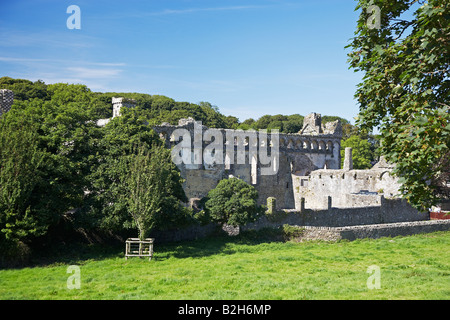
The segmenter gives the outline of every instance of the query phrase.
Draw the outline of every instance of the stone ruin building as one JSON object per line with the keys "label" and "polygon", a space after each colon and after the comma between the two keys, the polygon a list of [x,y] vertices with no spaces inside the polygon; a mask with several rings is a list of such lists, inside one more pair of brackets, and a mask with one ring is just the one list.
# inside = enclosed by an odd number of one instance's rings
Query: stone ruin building
{"label": "stone ruin building", "polygon": [[[278,133],[276,137],[270,133],[263,137],[261,132],[226,129],[211,129],[204,126],[192,119],[181,119],[177,126],[164,123],[153,128],[164,141],[167,148],[171,148],[180,143],[180,139],[174,137],[174,132],[182,130],[189,134],[190,143],[184,148],[183,152],[201,158],[203,152],[208,146],[211,140],[205,139],[212,130],[223,140],[214,142],[223,146],[223,159],[212,164],[207,164],[201,161],[195,164],[195,159],[190,163],[183,163],[177,164],[185,181],[184,190],[192,206],[201,199],[223,179],[232,176],[237,177],[252,185],[257,189],[259,196],[258,204],[265,204],[268,197],[276,197],[280,209],[299,209],[299,202],[295,195],[299,193],[299,181],[312,172],[319,169],[340,169],[340,141],[342,137],[342,128],[339,121],[332,122],[322,125],[320,114],[312,113],[304,118],[304,124],[302,130],[295,134]],[[279,157],[275,158],[277,170],[270,174],[260,174],[267,165],[262,165],[257,153],[251,153],[252,144],[257,149],[266,142],[269,155],[275,141]],[[113,118],[120,115],[120,107],[132,107],[136,104],[135,100],[112,97]],[[97,124],[101,126],[106,125],[111,119],[100,119]],[[237,161],[240,155],[244,161]],[[234,146],[227,150],[230,145]]]}
{"label": "stone ruin building", "polygon": [[[296,134],[265,134],[261,132],[226,129],[210,129],[204,126],[195,132],[194,128],[196,123],[194,119],[182,119],[177,126],[163,124],[153,128],[165,142],[168,149],[180,142],[174,138],[174,131],[184,128],[190,135],[191,143],[195,140],[199,141],[197,153],[193,144],[189,144],[183,152],[189,152],[193,157],[196,153],[201,155],[201,151],[207,149],[210,139],[205,139],[209,132],[214,130],[222,141],[213,141],[224,146],[223,154],[223,160],[211,165],[200,162],[196,164],[188,164],[182,163],[178,165],[185,182],[184,188],[188,198],[195,202],[206,196],[209,191],[215,187],[220,180],[232,176],[237,177],[252,185],[257,189],[259,196],[259,204],[265,204],[268,197],[276,197],[281,209],[293,209],[297,208],[295,196],[296,184],[299,178],[305,176],[318,169],[328,168],[339,169],[340,165],[340,142],[342,134],[341,124],[337,121],[326,126],[321,126],[320,115],[312,113],[305,118],[305,124],[302,130]],[[277,144],[278,157],[272,159],[276,170],[268,174],[262,172],[268,165],[261,164],[261,146],[267,143],[267,153],[273,153],[274,142]],[[257,152],[251,153],[252,142]],[[241,155],[243,160],[239,162],[237,158]]]}
{"label": "stone ruin building", "polygon": [[[185,180],[183,187],[192,207],[223,179],[232,176],[240,178],[255,187],[259,195],[258,204],[266,204],[268,198],[276,198],[276,210],[324,209],[331,205],[337,208],[377,206],[381,204],[383,198],[394,198],[398,193],[399,185],[396,178],[391,175],[392,167],[383,158],[370,170],[353,170],[351,148],[345,150],[344,168],[340,169],[341,163],[340,149],[342,134],[342,128],[339,120],[322,124],[320,114],[312,113],[305,116],[302,129],[297,133],[267,133],[248,130],[210,129],[191,118],[181,119],[177,126],[166,123],[153,127],[168,148],[183,145],[180,137],[174,134],[182,129],[186,137],[182,137],[189,142],[179,150],[193,161],[176,164]],[[274,163],[262,164],[260,160],[261,154],[251,150],[259,150],[266,142],[267,154],[272,152],[276,143],[277,158],[271,158],[272,162],[276,162],[276,170],[268,174],[262,174],[263,170]],[[216,146],[222,146],[221,153],[219,161],[207,164],[201,159],[213,139]],[[113,97],[112,101],[113,107],[113,117],[119,116],[121,107],[132,107],[137,103],[133,100]],[[111,119],[103,119],[97,123],[103,126]],[[237,161],[240,155],[241,161]],[[201,160],[196,162],[197,157]]]}
{"label": "stone ruin building", "polygon": [[[153,127],[168,148],[176,151],[184,161],[176,164],[185,180],[183,187],[189,200],[188,205],[196,209],[201,199],[223,179],[233,176],[241,179],[254,186],[258,192],[258,204],[267,204],[269,212],[282,212],[283,219],[275,222],[266,216],[253,223],[246,225],[242,229],[257,229],[285,224],[303,226],[303,239],[316,239],[331,240],[402,235],[450,229],[450,220],[430,220],[429,212],[419,212],[398,197],[399,185],[397,178],[391,175],[393,167],[381,157],[379,162],[369,170],[353,170],[351,148],[345,148],[344,167],[340,169],[342,128],[339,121],[322,124],[320,114],[312,113],[305,117],[303,127],[298,133],[288,134],[274,132],[207,128],[191,118],[181,119],[177,126],[166,123]],[[209,227],[157,235],[162,240],[181,240],[206,235]],[[135,100],[113,97],[113,117],[96,121],[98,126],[105,126],[112,118],[119,116],[121,107],[131,108],[137,104]],[[12,90],[0,89],[0,116],[10,110],[14,96]],[[208,150],[215,161],[204,161]]]}
{"label": "stone ruin building", "polygon": [[[311,113],[305,117],[302,129],[297,133],[289,134],[273,132],[208,128],[191,118],[181,119],[177,126],[166,123],[153,127],[168,148],[172,148],[172,155],[186,161],[175,162],[185,180],[183,187],[189,200],[189,205],[196,210],[201,199],[224,178],[237,177],[254,186],[258,192],[258,204],[267,204],[268,212],[281,213],[282,218],[275,221],[266,215],[255,222],[242,227],[241,230],[258,229],[286,224],[302,226],[304,231],[302,239],[314,239],[331,240],[403,235],[450,229],[450,220],[430,220],[429,212],[419,212],[398,196],[400,184],[395,176],[391,175],[393,167],[381,157],[379,162],[369,170],[353,170],[351,148],[346,148],[343,169],[340,155],[342,128],[339,121],[321,124],[321,114]],[[161,239],[172,240],[179,240],[206,235],[207,227],[193,230],[157,234]],[[132,107],[133,101],[127,105],[113,97],[117,117],[122,106]],[[211,162],[204,161],[207,155],[206,150],[216,159]],[[99,121],[99,125],[106,123],[109,119]],[[234,229],[227,228],[227,232],[232,234]]]}
{"label": "stone ruin building", "polygon": [[[260,174],[265,166],[258,158],[258,153],[251,153],[251,143],[262,145],[266,142],[269,154],[274,140],[270,133],[263,137],[261,132],[225,129],[212,129],[219,133],[221,141],[214,141],[225,146],[223,152],[223,160],[213,164],[199,163],[183,163],[177,164],[185,181],[184,189],[192,207],[223,179],[232,176],[242,179],[256,188],[259,195],[259,204],[266,204],[268,198],[276,198],[276,209],[298,210],[302,208],[302,198],[304,208],[315,209],[327,208],[331,197],[332,207],[359,207],[380,205],[382,197],[394,197],[398,192],[399,185],[396,178],[391,175],[392,165],[386,163],[383,158],[371,170],[352,170],[351,148],[346,148],[344,168],[340,169],[341,160],[340,149],[342,129],[338,121],[321,124],[321,114],[311,113],[305,117],[303,127],[298,133],[292,134],[280,133],[276,135],[278,156],[275,171],[270,174]],[[202,153],[209,143],[205,135],[211,130],[191,118],[180,120],[178,125],[162,124],[153,128],[164,141],[167,147],[171,148],[181,142],[175,141],[174,134],[176,130],[183,129],[189,133],[191,142],[198,140],[200,144],[191,143],[182,151],[190,153],[192,157]],[[136,100],[119,97],[112,97],[113,118],[119,116],[122,107],[133,108],[136,104]],[[6,89],[0,89],[0,116],[9,111],[14,99],[13,91]],[[104,127],[111,119],[101,119],[96,123]],[[230,144],[233,145],[230,153],[225,150]],[[240,164],[237,159],[241,154],[243,160]],[[256,139],[250,140],[252,133]],[[196,123],[199,129],[194,131]]]}

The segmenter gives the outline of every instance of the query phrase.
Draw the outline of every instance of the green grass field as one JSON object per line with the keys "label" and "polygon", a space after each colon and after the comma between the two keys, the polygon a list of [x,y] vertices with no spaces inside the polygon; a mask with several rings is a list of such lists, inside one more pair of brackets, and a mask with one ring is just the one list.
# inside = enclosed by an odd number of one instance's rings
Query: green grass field
{"label": "green grass field", "polygon": [[[162,299],[166,300],[193,299],[262,299],[266,300],[277,299],[444,299],[450,299],[450,231],[404,237],[359,240],[352,242],[268,242],[255,235],[247,234],[236,237],[222,237],[174,244],[156,245],[153,261],[136,258],[124,260],[123,248],[104,251],[97,247],[60,256],[48,265],[29,268],[0,270],[0,299]],[[72,275],[66,272],[69,265],[79,265],[81,289],[67,289],[67,278]],[[371,274],[366,271],[371,264],[380,267],[380,289],[368,289],[367,282]]]}

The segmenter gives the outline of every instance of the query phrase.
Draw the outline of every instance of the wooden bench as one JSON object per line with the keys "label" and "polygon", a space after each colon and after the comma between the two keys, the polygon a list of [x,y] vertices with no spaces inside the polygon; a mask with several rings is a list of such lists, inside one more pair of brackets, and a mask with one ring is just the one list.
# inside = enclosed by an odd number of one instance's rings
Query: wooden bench
{"label": "wooden bench", "polygon": [[149,257],[149,261],[152,259],[153,255],[153,246],[154,238],[147,238],[143,240],[141,240],[138,238],[128,238],[126,241],[126,245],[125,258],[127,261],[128,257]]}

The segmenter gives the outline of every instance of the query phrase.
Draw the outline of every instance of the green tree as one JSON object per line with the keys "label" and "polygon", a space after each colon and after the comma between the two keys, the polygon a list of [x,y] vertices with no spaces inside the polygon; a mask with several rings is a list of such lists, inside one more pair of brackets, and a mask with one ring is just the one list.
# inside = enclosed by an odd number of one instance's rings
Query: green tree
{"label": "green tree", "polygon": [[282,132],[285,133],[297,133],[301,130],[303,125],[303,121],[289,120],[287,121],[283,121],[282,125],[283,129]]}
{"label": "green tree", "polygon": [[228,128],[226,118],[220,113],[218,108],[217,106],[213,106],[211,103],[207,102],[200,102],[199,104],[205,116],[205,118],[203,122],[203,125],[213,128]]}
{"label": "green tree", "polygon": [[[177,168],[171,159],[171,151],[164,147],[158,135],[147,125],[145,120],[137,109],[124,109],[122,115],[111,120],[104,129],[103,136],[100,142],[100,151],[97,165],[95,170],[90,177],[92,188],[84,209],[86,221],[101,229],[120,232],[132,228],[138,228],[140,236],[146,236],[150,230],[157,227],[161,229],[173,227],[185,223],[189,218],[189,212],[181,206],[180,201],[187,201],[182,185],[183,181]],[[138,189],[138,180],[142,188]]]}
{"label": "green tree", "polygon": [[275,120],[273,121],[272,121],[268,124],[267,129],[277,129],[281,132],[283,132],[283,122],[279,120]]}
{"label": "green tree", "polygon": [[175,106],[175,102],[173,99],[160,95],[154,95],[156,96],[152,96],[152,101],[151,108],[153,109],[157,109],[172,110]]}
{"label": "green tree", "polygon": [[243,130],[256,129],[256,123],[254,119],[250,118],[248,119],[247,119],[238,125],[237,129]]}
{"label": "green tree", "polygon": [[349,123],[345,123],[347,124],[343,124],[342,129],[342,139],[347,139],[351,137],[352,135],[356,135],[359,134],[359,128]]}
{"label": "green tree", "polygon": [[283,121],[283,132],[286,133],[297,133],[302,129],[304,117],[298,114],[288,115],[286,121]]}
{"label": "green tree", "polygon": [[352,153],[353,165],[354,169],[367,169],[373,167],[371,162],[374,158],[373,152],[371,149],[371,145],[366,138],[364,139],[357,135],[353,135],[341,143],[341,167],[342,169],[345,155],[345,147],[352,147]]}
{"label": "green tree", "polygon": [[[44,154],[39,148],[37,130],[35,124],[25,119],[17,119],[17,121],[10,121],[0,118],[0,242],[4,245],[7,243],[14,243],[18,241],[25,241],[31,236],[37,236],[42,234],[46,231],[47,225],[42,221],[42,217],[35,211],[34,193],[40,192],[37,188],[42,181],[40,171]],[[8,114],[4,116],[12,118]]]}
{"label": "green tree", "polygon": [[237,117],[231,116],[227,116],[225,119],[226,124],[226,128],[233,129],[238,129],[239,125],[239,121]]}
{"label": "green tree", "polygon": [[145,239],[156,225],[160,224],[169,216],[175,212],[179,212],[182,209],[178,201],[186,199],[177,197],[174,190],[181,185],[181,178],[174,169],[170,156],[164,146],[153,146],[150,150],[141,146],[129,156],[125,156],[120,159],[122,164],[126,169],[123,176],[121,176],[119,186],[123,189],[118,200],[116,201],[124,203],[128,212],[132,218],[132,225],[138,229],[140,240]]}
{"label": "green tree", "polygon": [[0,89],[8,89],[14,91],[14,101],[23,101],[32,99],[36,98],[46,100],[49,98],[46,84],[40,80],[33,82],[29,80],[21,79],[15,79],[8,77],[0,77]]}
{"label": "green tree", "polygon": [[[361,108],[356,124],[370,131],[375,127],[379,127],[382,138],[381,151],[391,163],[395,163],[395,172],[402,184],[401,193],[416,208],[424,210],[439,201],[440,190],[448,185],[439,185],[439,176],[448,168],[450,140],[450,132],[449,91],[450,87],[449,72],[449,33],[449,2],[442,0],[417,1],[413,0],[390,1],[386,0],[359,0],[356,9],[362,10],[357,25],[355,36],[349,46],[352,50],[349,54],[350,67],[357,71],[363,72],[363,80],[358,86],[355,95]],[[379,29],[367,21],[374,13],[368,8],[372,5],[377,5],[380,10]],[[412,18],[405,18],[410,14]]]}
{"label": "green tree", "polygon": [[[58,223],[69,210],[80,207],[83,203],[85,193],[89,188],[87,177],[96,161],[96,142],[98,129],[89,114],[90,106],[90,93],[84,86],[59,84],[51,86],[46,100],[36,98],[15,101],[12,109],[1,118],[3,128],[20,128],[20,123],[24,123],[35,131],[32,142],[36,144],[42,158],[39,165],[30,176],[30,180],[35,186],[29,194],[29,199],[22,204],[27,204],[28,216],[38,217],[40,231],[34,235],[43,235],[49,227]],[[17,155],[13,152],[4,153],[3,163],[14,162]],[[34,152],[32,147],[30,144],[30,152]],[[9,150],[6,146],[3,150]]]}
{"label": "green tree", "polygon": [[242,124],[245,124],[251,127],[253,124],[254,126],[255,120],[253,118],[249,118],[242,122]]}
{"label": "green tree", "polygon": [[212,220],[222,224],[226,224],[234,226],[239,226],[255,220],[261,211],[261,207],[257,205],[257,201],[258,193],[256,189],[239,178],[222,179],[215,188],[208,193],[205,203],[206,210]]}
{"label": "green tree", "polygon": [[267,129],[268,126],[272,120],[272,116],[270,115],[265,115],[261,117],[253,124],[253,125],[255,129]]}

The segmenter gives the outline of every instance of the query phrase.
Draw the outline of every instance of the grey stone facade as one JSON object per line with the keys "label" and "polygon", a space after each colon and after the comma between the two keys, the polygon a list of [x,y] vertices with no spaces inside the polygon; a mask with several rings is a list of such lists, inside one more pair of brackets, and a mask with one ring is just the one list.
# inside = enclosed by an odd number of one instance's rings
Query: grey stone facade
{"label": "grey stone facade", "polygon": [[[397,178],[391,174],[393,166],[389,164],[381,157],[379,163],[370,169],[364,170],[359,170],[351,169],[351,149],[346,147],[346,154],[350,159],[345,159],[344,169],[332,170],[334,169],[319,169],[312,172],[307,176],[299,177],[294,182],[297,202],[301,198],[305,198],[305,207],[312,209],[322,209],[327,207],[328,197],[332,197],[332,206],[340,208],[353,207],[368,207],[381,205],[382,197],[387,198],[398,198],[400,185]],[[299,208],[300,204],[298,202],[295,208]]]}
{"label": "grey stone facade", "polygon": [[[177,126],[166,124],[153,127],[169,149],[189,140],[186,146],[181,148],[182,154],[189,154],[193,161],[189,164],[183,163],[177,164],[182,176],[185,180],[184,189],[188,198],[195,199],[202,198],[223,179],[232,176],[237,177],[252,185],[257,189],[259,195],[258,204],[265,204],[268,197],[276,197],[278,209],[295,209],[296,205],[294,181],[299,177],[303,176],[322,168],[339,169],[340,165],[340,149],[341,131],[339,121],[327,126],[322,126],[320,115],[312,114],[312,124],[304,127],[308,133],[286,134],[265,133],[257,131],[249,131],[225,129],[210,129],[197,123],[192,119],[182,119]],[[218,163],[210,164],[195,160],[202,157],[204,151],[208,149],[211,139],[205,137],[212,133],[222,141],[213,140],[215,144],[220,146],[223,156]],[[260,160],[264,153],[273,154],[275,143],[279,157],[271,160],[276,161],[276,171],[271,174],[263,174],[263,170],[268,169]],[[183,137],[183,142],[174,134],[180,130],[186,130],[187,137]],[[258,151],[252,154],[251,147]],[[262,152],[264,144],[267,148]],[[243,161],[239,162],[240,155]]]}
{"label": "grey stone facade", "polygon": [[[430,222],[428,213],[418,212],[405,201],[398,198],[399,184],[396,177],[391,175],[393,167],[382,158],[371,170],[354,170],[352,165],[351,148],[347,149],[344,168],[340,169],[340,151],[342,128],[338,120],[322,126],[320,114],[313,113],[305,117],[303,129],[297,134],[283,134],[223,129],[210,129],[196,122],[193,118],[181,119],[178,125],[171,125],[167,123],[153,127],[168,148],[175,149],[180,157],[191,161],[176,163],[185,181],[183,187],[191,205],[197,203],[223,179],[232,176],[237,177],[254,186],[258,192],[258,204],[265,204],[269,200],[269,211],[257,221],[238,228],[224,228],[228,234],[237,234],[241,231],[260,229],[268,227],[278,227],[284,224],[297,225],[305,229],[302,240],[315,239],[332,240],[403,235],[424,232],[429,232],[449,229],[450,223]],[[194,226],[181,230],[158,233],[158,238],[173,241],[192,239],[205,236],[216,230],[216,226],[212,224],[204,227]],[[276,170],[270,174],[262,174],[268,167],[260,162],[261,151],[271,155],[276,151],[278,155],[276,159],[272,157],[272,166],[276,160]],[[213,163],[204,163],[205,151],[214,145],[214,155],[221,154]],[[124,100],[114,98],[113,103],[116,116],[120,115],[120,107],[124,106]],[[103,121],[98,125],[105,125],[108,121]],[[255,157],[255,149],[258,153]]]}

